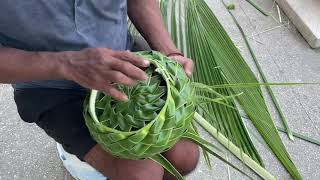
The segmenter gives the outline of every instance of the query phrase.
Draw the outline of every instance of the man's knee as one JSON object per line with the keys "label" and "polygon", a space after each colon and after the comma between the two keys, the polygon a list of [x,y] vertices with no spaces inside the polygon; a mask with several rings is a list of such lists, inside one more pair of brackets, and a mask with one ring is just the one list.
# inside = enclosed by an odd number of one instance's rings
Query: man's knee
{"label": "man's knee", "polygon": [[168,151],[164,153],[164,155],[175,167],[182,175],[186,175],[195,169],[197,165],[199,160],[199,156],[200,152],[199,153],[199,148],[196,144],[189,140],[183,139],[182,139],[171,149]]}
{"label": "man's knee", "polygon": [[[145,162],[142,166],[135,168],[129,169],[123,172],[118,173],[119,180],[144,180],[148,179],[157,180],[162,180],[163,178],[164,172],[163,167],[150,160],[145,160],[150,162]],[[121,168],[123,166],[121,166],[117,168]]]}
{"label": "man's knee", "polygon": [[161,165],[158,164],[151,160],[120,160],[116,163],[117,171],[117,176],[119,180],[147,180],[145,179],[161,180],[163,179],[164,171]]}
{"label": "man's knee", "polygon": [[97,145],[86,155],[85,160],[92,166],[110,179],[113,180],[142,180],[149,179],[158,180],[162,180],[164,173],[163,167],[151,160],[135,160],[123,159],[112,156],[111,154],[103,150],[100,145]]}

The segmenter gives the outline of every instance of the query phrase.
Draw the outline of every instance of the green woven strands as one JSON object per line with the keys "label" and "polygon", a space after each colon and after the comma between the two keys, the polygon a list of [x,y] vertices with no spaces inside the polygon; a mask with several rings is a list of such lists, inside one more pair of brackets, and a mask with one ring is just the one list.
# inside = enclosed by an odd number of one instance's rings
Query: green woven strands
{"label": "green woven strands", "polygon": [[118,88],[128,95],[129,100],[124,102],[116,101],[110,97],[96,91],[92,91],[91,96],[87,98],[85,110],[85,115],[86,123],[94,139],[107,151],[118,157],[133,159],[141,159],[148,158],[161,153],[173,146],[184,134],[189,127],[194,114],[195,106],[193,102],[194,92],[190,81],[179,64],[176,63],[155,52],[150,53],[144,52],[139,54],[150,60],[153,65],[145,71],[150,76],[147,81],[138,83],[135,87],[129,87],[119,86]]}

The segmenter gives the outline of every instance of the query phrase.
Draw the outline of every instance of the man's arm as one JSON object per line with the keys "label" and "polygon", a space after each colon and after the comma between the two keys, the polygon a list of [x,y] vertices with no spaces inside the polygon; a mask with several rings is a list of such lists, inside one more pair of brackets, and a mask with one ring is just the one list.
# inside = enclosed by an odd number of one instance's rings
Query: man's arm
{"label": "man's arm", "polygon": [[138,56],[127,51],[114,51],[110,49],[102,48],[101,49],[95,48],[85,49],[81,51],[49,52],[31,52],[10,48],[6,48],[0,47],[0,83],[11,83],[36,80],[44,80],[65,79],[74,81],[87,88],[101,91],[119,100],[126,100],[128,97],[116,89],[112,84],[114,83],[127,85],[131,85],[135,84],[137,80],[143,80],[147,79],[147,75],[139,67],[147,67],[149,62]]}
{"label": "man's arm", "polygon": [[59,59],[61,55],[54,53],[43,53],[29,52],[11,48],[0,48],[0,83],[12,83],[24,81],[40,80],[63,79],[59,66]]}
{"label": "man's arm", "polygon": [[[181,52],[176,47],[173,42],[168,32],[165,27],[160,10],[159,6],[156,0],[128,0],[128,14],[130,19],[134,24],[138,30],[147,41],[151,48],[155,50],[159,51],[167,55],[171,53]],[[193,64],[191,60],[187,58],[179,56],[171,57],[183,65],[188,75],[191,75],[193,67]]]}
{"label": "man's arm", "polygon": [[164,25],[159,6],[156,0],[128,0],[128,14],[130,19],[134,24],[138,30],[143,36],[145,38],[152,49],[162,52],[163,54],[167,54],[175,52],[180,52],[176,47],[172,41],[171,38]]}

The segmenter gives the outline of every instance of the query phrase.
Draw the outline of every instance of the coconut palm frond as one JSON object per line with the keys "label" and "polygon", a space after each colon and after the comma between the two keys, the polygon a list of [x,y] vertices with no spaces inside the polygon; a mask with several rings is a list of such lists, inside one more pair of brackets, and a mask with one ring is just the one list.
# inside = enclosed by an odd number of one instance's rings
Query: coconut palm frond
{"label": "coconut palm frond", "polygon": [[[195,61],[196,65],[196,70],[194,76],[194,80],[210,86],[229,83],[231,84],[248,83],[258,83],[257,79],[236,47],[208,5],[204,0],[184,0],[180,1],[172,0],[161,0],[160,3],[165,3],[168,8],[161,8],[169,12],[164,12],[167,16],[166,22],[169,30],[178,47],[189,57]],[[260,87],[240,88],[236,87],[230,91],[224,89],[218,92],[225,95],[244,93],[243,95],[236,97],[239,103],[275,155],[291,175],[296,179],[301,179],[300,174],[291,159],[280,137],[271,117],[262,94]],[[206,107],[210,113],[212,113],[211,117],[203,115],[209,122],[245,152],[258,162],[259,156],[256,152],[247,132],[243,126],[239,113],[228,108],[215,104],[211,104]]]}

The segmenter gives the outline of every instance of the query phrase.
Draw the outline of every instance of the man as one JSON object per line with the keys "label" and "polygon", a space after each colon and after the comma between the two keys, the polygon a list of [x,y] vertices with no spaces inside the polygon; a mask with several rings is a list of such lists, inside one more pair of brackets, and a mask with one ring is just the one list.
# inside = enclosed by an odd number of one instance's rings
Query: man
{"label": "man", "polygon": [[[129,160],[117,158],[106,152],[90,137],[82,116],[82,104],[88,89],[97,89],[118,100],[126,100],[127,96],[113,87],[111,83],[118,83],[130,86],[134,84],[139,80],[146,80],[146,75],[140,68],[147,67],[150,63],[126,50],[130,48],[130,38],[127,34],[127,14],[151,47],[151,48],[169,56],[183,65],[187,74],[191,76],[193,65],[191,60],[182,56],[171,40],[163,24],[159,8],[156,0],[33,0],[1,0],[0,5],[0,62],[0,83],[14,83],[14,95],[20,116],[25,122],[35,123],[50,136],[63,145],[67,151],[74,154],[91,165],[112,180],[133,179],[175,179],[159,165],[150,160]],[[198,147],[190,141],[182,140],[171,149],[163,154],[184,176],[192,171],[196,166],[199,156]]]}

